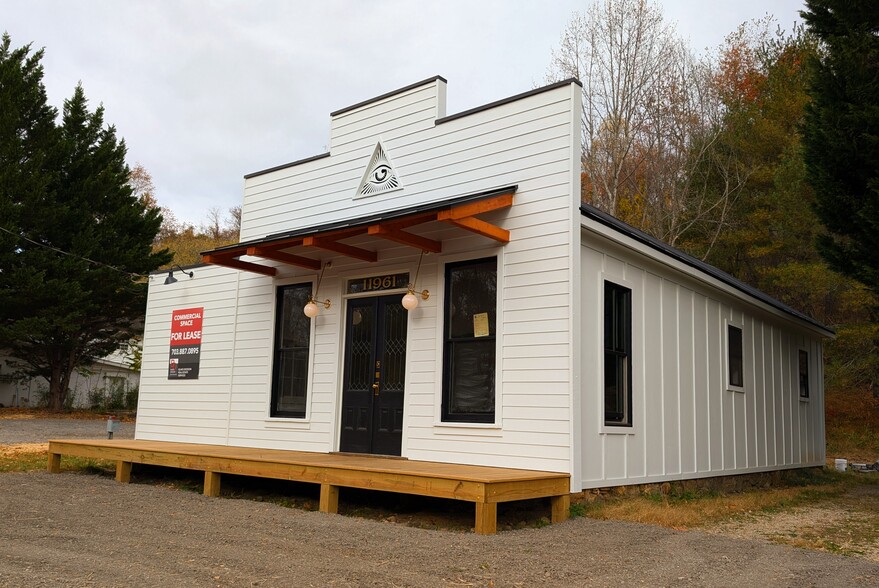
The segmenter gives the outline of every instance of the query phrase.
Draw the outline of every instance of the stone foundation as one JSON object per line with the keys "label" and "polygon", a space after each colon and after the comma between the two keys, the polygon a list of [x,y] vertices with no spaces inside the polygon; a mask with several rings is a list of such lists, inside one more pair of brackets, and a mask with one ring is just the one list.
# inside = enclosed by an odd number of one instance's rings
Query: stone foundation
{"label": "stone foundation", "polygon": [[780,487],[801,484],[804,478],[819,474],[822,470],[821,466],[796,469],[692,479],[657,483],[607,487],[588,490],[570,495],[572,503],[586,503],[609,497],[656,495],[673,496],[681,496],[687,494],[731,493],[763,488]]}

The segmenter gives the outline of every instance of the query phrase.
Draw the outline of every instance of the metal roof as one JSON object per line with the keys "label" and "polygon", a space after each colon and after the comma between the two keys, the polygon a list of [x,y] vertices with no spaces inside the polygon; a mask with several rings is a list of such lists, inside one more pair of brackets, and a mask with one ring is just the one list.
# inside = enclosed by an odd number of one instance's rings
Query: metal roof
{"label": "metal roof", "polygon": [[514,192],[518,189],[518,185],[513,185],[458,197],[375,214],[369,216],[361,217],[295,229],[290,231],[271,234],[264,237],[221,247],[212,250],[201,252],[202,255],[209,255],[261,245],[269,244],[273,242],[315,235],[321,233],[375,224],[412,215],[442,210],[456,205],[485,199],[499,195]]}
{"label": "metal roof", "polygon": [[798,311],[727,273],[705,262],[669,245],[658,239],[586,203],[581,203],[580,210],[582,215],[611,228],[647,246],[689,266],[724,283],[749,296],[773,307],[795,318],[808,323],[814,327],[826,332],[831,336],[836,335],[833,330],[805,314]]}

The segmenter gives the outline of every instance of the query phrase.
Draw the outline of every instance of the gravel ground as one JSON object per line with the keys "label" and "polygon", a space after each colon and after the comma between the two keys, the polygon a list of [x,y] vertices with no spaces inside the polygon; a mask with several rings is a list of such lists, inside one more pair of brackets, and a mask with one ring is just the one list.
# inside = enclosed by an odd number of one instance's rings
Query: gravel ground
{"label": "gravel ground", "polygon": [[[638,524],[577,519],[543,528],[504,532],[494,536],[417,529],[389,523],[290,509],[267,503],[221,498],[207,498],[198,494],[156,486],[136,484],[121,485],[109,478],[71,473],[56,475],[37,472],[0,474],[0,586],[56,587],[117,586],[299,586],[402,586],[423,587],[482,586],[619,586],[623,585],[682,586],[876,586],[879,582],[879,565],[859,559],[691,531],[679,531]],[[50,419],[31,419],[21,430],[32,436],[13,438],[9,421],[0,419],[0,443],[35,442],[81,429],[86,437],[99,423],[69,426]]]}
{"label": "gravel ground", "polygon": [[[0,444],[35,443],[40,443],[57,438],[87,438],[98,439],[107,437],[106,420],[87,420],[64,418],[55,419],[49,418],[1,418],[4,411],[0,410]],[[119,430],[114,434],[114,438],[132,439],[134,435],[135,423],[121,422]]]}

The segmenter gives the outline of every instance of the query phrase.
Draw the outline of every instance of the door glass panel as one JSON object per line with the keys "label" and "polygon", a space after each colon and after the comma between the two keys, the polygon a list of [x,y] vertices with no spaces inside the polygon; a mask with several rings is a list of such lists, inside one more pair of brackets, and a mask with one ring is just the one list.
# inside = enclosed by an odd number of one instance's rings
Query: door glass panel
{"label": "door glass panel", "polygon": [[384,334],[384,360],[381,368],[382,382],[382,390],[390,392],[399,392],[404,390],[406,343],[406,334],[407,318],[406,313],[401,303],[387,303],[385,307]]}
{"label": "door glass panel", "polygon": [[354,308],[350,314],[351,323],[348,327],[351,334],[349,341],[350,365],[348,373],[349,380],[347,388],[352,391],[363,391],[370,390],[374,381],[372,364],[374,323],[374,307],[370,305]]}

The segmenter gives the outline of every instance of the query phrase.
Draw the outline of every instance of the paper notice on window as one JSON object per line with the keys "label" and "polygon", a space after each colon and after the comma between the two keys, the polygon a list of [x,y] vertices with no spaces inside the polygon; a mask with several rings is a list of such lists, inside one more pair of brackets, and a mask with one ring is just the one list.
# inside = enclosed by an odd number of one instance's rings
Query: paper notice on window
{"label": "paper notice on window", "polygon": [[484,337],[489,336],[489,326],[488,313],[479,313],[473,315],[474,337]]}

